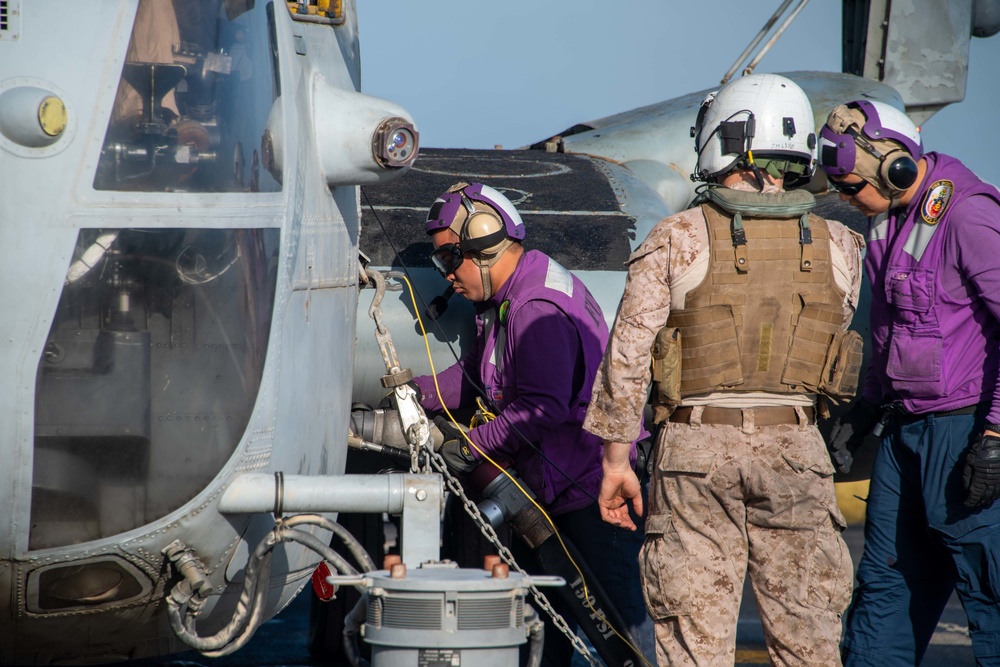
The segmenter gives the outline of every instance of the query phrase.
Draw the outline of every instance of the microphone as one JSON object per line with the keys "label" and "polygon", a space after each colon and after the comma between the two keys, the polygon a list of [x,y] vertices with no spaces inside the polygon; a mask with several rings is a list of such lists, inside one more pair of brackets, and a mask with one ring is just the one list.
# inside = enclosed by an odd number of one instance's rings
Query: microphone
{"label": "microphone", "polygon": [[449,285],[445,292],[433,299],[427,307],[424,314],[427,319],[432,320],[438,319],[447,309],[449,300],[453,295],[455,290],[453,286]]}

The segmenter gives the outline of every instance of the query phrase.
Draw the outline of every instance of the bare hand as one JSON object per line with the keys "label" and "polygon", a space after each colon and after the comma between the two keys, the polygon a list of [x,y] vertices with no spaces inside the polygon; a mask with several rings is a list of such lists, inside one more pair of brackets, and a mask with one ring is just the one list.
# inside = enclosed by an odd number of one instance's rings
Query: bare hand
{"label": "bare hand", "polygon": [[630,516],[628,505],[630,501],[635,512],[639,516],[643,516],[643,503],[640,484],[636,475],[630,466],[609,468],[605,465],[598,502],[602,519],[613,525],[635,531],[637,527]]}

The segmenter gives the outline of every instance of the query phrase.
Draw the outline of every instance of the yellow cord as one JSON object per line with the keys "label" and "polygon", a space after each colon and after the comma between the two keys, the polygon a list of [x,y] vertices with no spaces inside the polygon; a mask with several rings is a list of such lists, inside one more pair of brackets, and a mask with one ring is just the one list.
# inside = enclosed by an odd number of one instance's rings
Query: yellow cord
{"label": "yellow cord", "polygon": [[478,407],[477,412],[475,413],[470,421],[470,428],[474,428],[480,425],[487,423],[496,419],[496,415],[489,410],[485,405],[481,397],[477,396],[476,399],[476,403]]}
{"label": "yellow cord", "polygon": [[[615,635],[625,642],[644,663],[653,667],[638,648],[634,646],[599,612],[593,606],[586,581],[582,572],[577,564],[570,554],[566,545],[553,521],[545,511],[505,468],[489,457],[468,435],[459,425],[457,421],[444,404],[439,385],[425,328],[416,303],[412,285],[406,276],[401,276],[407,287],[424,343],[437,397],[446,416],[458,429],[469,444],[473,448],[487,461],[507,477],[515,486],[541,513],[554,532],[564,552],[578,575],[583,586],[584,602],[600,621],[607,625]],[[496,416],[487,410],[479,398],[476,400],[488,422]]]}

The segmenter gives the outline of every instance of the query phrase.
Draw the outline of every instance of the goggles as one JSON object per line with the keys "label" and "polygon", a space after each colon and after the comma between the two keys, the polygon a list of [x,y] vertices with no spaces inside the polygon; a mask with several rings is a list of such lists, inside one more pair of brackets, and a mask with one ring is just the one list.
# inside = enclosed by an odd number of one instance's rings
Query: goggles
{"label": "goggles", "polygon": [[448,275],[454,273],[464,260],[464,254],[459,243],[447,243],[437,248],[431,253],[430,258],[435,267],[443,277],[447,278]]}
{"label": "goggles", "polygon": [[862,180],[857,183],[846,183],[832,179],[828,179],[830,187],[834,190],[849,197],[855,196],[863,190],[869,184],[867,180]]}

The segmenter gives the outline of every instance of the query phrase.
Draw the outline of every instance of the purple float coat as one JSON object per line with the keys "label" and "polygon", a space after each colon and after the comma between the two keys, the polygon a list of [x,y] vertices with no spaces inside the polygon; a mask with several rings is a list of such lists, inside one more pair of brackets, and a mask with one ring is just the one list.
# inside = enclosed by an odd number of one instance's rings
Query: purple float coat
{"label": "purple float coat", "polygon": [[[602,439],[581,429],[593,382],[607,342],[607,326],[600,308],[582,282],[559,264],[539,251],[527,251],[520,259],[516,269],[494,297],[477,305],[476,342],[461,361],[437,375],[444,403],[450,409],[473,405],[477,392],[473,383],[484,388],[498,418],[471,431],[472,440],[490,456],[507,455],[520,475],[553,514],[569,512],[596,502],[601,478]],[[416,378],[426,410],[441,410],[431,375]],[[508,301],[503,325],[496,322],[499,307]]]}
{"label": "purple float coat", "polygon": [[[907,411],[918,414],[949,410],[984,402],[990,403],[987,422],[1000,423],[1000,210],[1000,191],[981,181],[956,159],[943,154],[927,153],[927,170],[920,191],[906,207],[890,210],[888,218],[870,229],[865,265],[872,285],[871,328],[873,355],[862,396],[874,405],[900,400]],[[944,206],[935,216],[935,207]]]}

